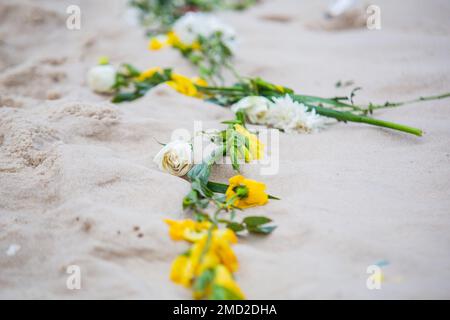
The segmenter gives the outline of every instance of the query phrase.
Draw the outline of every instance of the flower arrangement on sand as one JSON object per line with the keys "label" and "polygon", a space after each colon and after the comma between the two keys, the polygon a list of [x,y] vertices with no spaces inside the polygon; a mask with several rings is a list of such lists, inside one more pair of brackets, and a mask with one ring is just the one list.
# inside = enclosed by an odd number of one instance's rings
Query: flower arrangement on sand
{"label": "flower arrangement on sand", "polygon": [[[170,236],[175,241],[184,241],[189,245],[188,249],[173,261],[169,278],[175,283],[190,289],[195,299],[245,299],[244,294],[233,276],[239,265],[232,246],[238,243],[238,236],[247,233],[268,235],[276,228],[269,217],[262,216],[248,216],[240,221],[237,212],[252,207],[266,205],[270,199],[279,199],[266,193],[266,184],[245,177],[240,174],[240,163],[258,160],[264,156],[264,146],[255,134],[246,129],[246,122],[278,129],[286,133],[315,133],[338,121],[362,123],[395,130],[418,136],[422,135],[421,129],[377,119],[370,116],[374,111],[382,108],[397,107],[407,103],[447,98],[450,94],[420,98],[414,101],[362,106],[353,104],[352,99],[343,97],[327,98],[296,94],[292,89],[271,83],[259,78],[242,78],[232,86],[211,86],[203,78],[190,78],[167,69],[157,67],[142,71],[129,64],[124,64],[117,70],[104,59],[88,73],[88,83],[95,92],[113,94],[112,101],[116,103],[138,99],[156,86],[165,84],[182,94],[223,106],[229,106],[235,114],[235,119],[222,122],[229,126],[210,137],[217,145],[213,152],[205,158],[202,163],[193,165],[193,142],[175,140],[165,145],[153,159],[161,171],[188,179],[191,184],[191,191],[183,198],[182,209],[192,214],[192,219],[178,220],[165,219]],[[211,167],[224,157],[228,157],[236,174],[226,183],[210,181]]]}
{"label": "flower arrangement on sand", "polygon": [[[164,69],[157,67],[142,71],[129,64],[123,64],[116,73],[114,84],[112,84],[110,67],[102,69],[104,73],[103,77],[105,82],[96,81],[95,86],[91,87],[93,91],[113,94],[112,102],[117,103],[139,99],[154,87],[165,83],[180,93],[192,97],[202,99],[217,105],[231,108],[237,115],[242,114],[249,123],[263,125],[289,133],[310,133],[319,131],[336,122],[354,122],[391,129],[419,136],[423,134],[421,129],[374,118],[373,113],[379,109],[399,107],[408,104],[442,99],[450,97],[450,93],[433,96],[421,97],[413,100],[402,102],[386,102],[381,104],[357,105],[353,103],[352,97],[338,97],[326,98],[296,93],[292,89],[272,83],[260,78],[246,78],[242,77],[232,86],[211,86],[205,79],[198,77],[190,78],[174,72],[171,68]],[[97,79],[103,78],[97,73]]]}
{"label": "flower arrangement on sand", "polygon": [[[199,77],[190,78],[169,68],[154,67],[146,70],[141,70],[130,64],[122,64],[119,68],[113,67],[105,57],[88,72],[88,84],[94,92],[112,95],[112,102],[117,103],[133,101],[142,97],[153,88],[160,85],[166,85],[184,95],[225,107],[230,107],[235,115],[234,119],[222,122],[227,127],[206,136],[215,147],[198,163],[194,162],[194,141],[174,140],[164,145],[154,157],[154,161],[160,170],[190,181],[191,189],[182,201],[182,209],[191,214],[189,219],[177,220],[165,219],[171,240],[185,242],[188,249],[173,260],[169,278],[175,283],[190,289],[195,299],[245,299],[234,275],[240,266],[232,247],[238,243],[239,237],[249,234],[270,235],[276,228],[269,217],[253,216],[240,217],[239,211],[268,204],[272,200],[280,200],[268,194],[264,183],[243,176],[239,165],[260,160],[264,157],[264,146],[256,133],[249,130],[247,124],[260,125],[277,129],[287,134],[299,133],[316,133],[337,122],[353,122],[386,128],[418,136],[422,136],[422,129],[374,118],[373,113],[378,109],[398,107],[410,103],[441,99],[450,97],[449,93],[402,102],[362,105],[358,105],[353,102],[354,91],[347,97],[326,98],[296,93],[290,88],[261,79],[240,76],[231,63],[236,43],[235,31],[208,13],[192,12],[190,5],[201,6],[201,1],[179,1],[181,11],[174,10],[175,1],[149,1],[132,1],[136,5],[154,14],[167,9],[172,14],[160,17],[165,34],[151,37],[149,44],[149,50],[158,50],[169,47],[177,50],[196,67]],[[210,180],[212,166],[228,158],[235,173],[226,183]],[[233,85],[224,85],[224,70],[230,71],[237,79]],[[205,11],[214,10],[208,7]]]}

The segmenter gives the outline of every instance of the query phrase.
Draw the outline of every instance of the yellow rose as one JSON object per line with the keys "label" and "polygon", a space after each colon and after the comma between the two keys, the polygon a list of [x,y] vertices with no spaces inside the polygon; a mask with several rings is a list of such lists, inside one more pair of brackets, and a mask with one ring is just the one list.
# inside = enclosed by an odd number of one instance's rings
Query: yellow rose
{"label": "yellow rose", "polygon": [[235,199],[232,204],[238,208],[244,209],[255,206],[264,205],[268,202],[268,196],[265,192],[266,186],[264,183],[258,182],[254,180],[248,179],[240,175],[238,175],[229,179],[229,186],[226,191],[226,195],[227,201]]}

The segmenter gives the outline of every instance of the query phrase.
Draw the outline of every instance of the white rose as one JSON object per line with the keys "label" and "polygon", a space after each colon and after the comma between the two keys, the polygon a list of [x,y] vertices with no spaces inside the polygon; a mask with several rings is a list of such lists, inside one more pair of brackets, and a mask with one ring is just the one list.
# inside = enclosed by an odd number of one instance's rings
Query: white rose
{"label": "white rose", "polygon": [[267,114],[269,110],[271,104],[270,100],[264,97],[258,96],[249,96],[242,99],[236,103],[230,108],[235,114],[239,111],[243,111],[246,115],[249,121],[254,124],[266,124],[267,120]]}
{"label": "white rose", "polygon": [[111,65],[98,65],[91,68],[88,73],[88,79],[87,79],[89,87],[94,91],[100,93],[107,93],[111,92],[112,88],[115,83],[116,75],[116,69]]}
{"label": "white rose", "polygon": [[190,144],[184,141],[179,140],[175,140],[165,145],[154,158],[153,160],[158,166],[160,170],[164,171],[176,176],[183,176],[187,174],[192,167],[192,148]]}

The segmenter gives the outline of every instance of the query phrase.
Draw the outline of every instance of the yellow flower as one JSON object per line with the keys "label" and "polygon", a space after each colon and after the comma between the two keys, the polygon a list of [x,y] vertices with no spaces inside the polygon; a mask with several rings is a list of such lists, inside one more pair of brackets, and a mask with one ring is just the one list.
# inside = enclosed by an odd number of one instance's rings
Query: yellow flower
{"label": "yellow flower", "polygon": [[185,220],[177,220],[179,221],[168,219],[163,220],[169,225],[169,234],[172,239],[176,241],[185,240],[190,242],[194,242],[199,240],[203,238],[206,234],[207,230],[211,228],[211,223],[207,221],[199,222],[194,221],[189,219]]}
{"label": "yellow flower", "polygon": [[178,284],[182,285],[186,287],[190,287],[193,276],[193,267],[191,261],[187,255],[181,255],[176,258],[172,264],[170,276],[171,281]]}
{"label": "yellow flower", "polygon": [[178,36],[174,31],[171,31],[167,33],[167,39],[168,44],[172,46],[177,44],[181,42]]}
{"label": "yellow flower", "polygon": [[191,45],[191,49],[194,50],[199,50],[201,49],[201,45],[200,42],[196,41]]}
{"label": "yellow flower", "polygon": [[208,82],[205,80],[199,77],[195,77],[191,79],[194,84],[199,86],[206,87],[208,86]]}
{"label": "yellow flower", "polygon": [[[203,274],[206,270],[212,270],[219,265],[223,265],[230,272],[235,272],[238,268],[238,261],[230,245],[237,243],[237,238],[234,232],[229,229],[216,229],[212,230],[212,224],[209,222],[196,222],[192,220],[182,220],[178,221],[167,219],[165,221],[169,226],[169,234],[173,240],[185,240],[193,243],[191,247],[187,253],[177,257],[172,264],[170,278],[173,282],[187,287],[191,287],[195,279]],[[206,293],[201,293],[197,292],[194,296],[200,298]]]}
{"label": "yellow flower", "polygon": [[239,265],[235,254],[230,245],[237,243],[237,238],[235,234],[232,230],[228,229],[223,229],[221,230],[214,230],[213,237],[212,250],[214,250],[220,259],[221,262],[227,267],[230,272],[234,272],[238,270]]}
{"label": "yellow flower", "polygon": [[218,265],[215,269],[215,274],[213,282],[213,286],[218,286],[227,289],[232,295],[231,299],[240,299],[242,300],[246,298],[243,293],[233,278],[232,274],[230,272],[226,267],[222,265]]}
{"label": "yellow flower", "polygon": [[156,37],[155,38],[151,38],[149,43],[148,44],[148,49],[152,51],[156,51],[161,49],[164,48],[165,43],[161,41],[162,40]]}
{"label": "yellow flower", "polygon": [[178,48],[183,50],[188,48],[188,46],[186,44],[182,43],[180,39],[177,34],[173,31],[171,31],[167,33],[167,44],[173,47]]}
{"label": "yellow flower", "polygon": [[263,158],[264,152],[264,145],[257,137],[257,136],[251,133],[245,128],[239,124],[235,124],[237,125],[234,125],[234,129],[240,134],[245,137],[247,141],[246,146],[244,151],[245,159],[246,162],[249,162],[253,160],[258,160]]}
{"label": "yellow flower", "polygon": [[167,84],[174,89],[180,93],[188,96],[195,97],[199,97],[199,93],[193,81],[187,77],[176,73],[172,73],[172,76],[171,81],[168,81]]}
{"label": "yellow flower", "polygon": [[159,67],[153,67],[155,68],[151,68],[141,73],[136,79],[137,81],[141,82],[146,80],[152,77],[155,73],[160,72],[162,72],[162,69]]}
{"label": "yellow flower", "polygon": [[261,205],[265,205],[268,201],[268,195],[265,193],[266,185],[263,183],[248,179],[240,175],[238,175],[229,179],[229,186],[226,192],[226,196],[227,200],[235,199],[233,205],[239,208],[243,209],[255,206]]}

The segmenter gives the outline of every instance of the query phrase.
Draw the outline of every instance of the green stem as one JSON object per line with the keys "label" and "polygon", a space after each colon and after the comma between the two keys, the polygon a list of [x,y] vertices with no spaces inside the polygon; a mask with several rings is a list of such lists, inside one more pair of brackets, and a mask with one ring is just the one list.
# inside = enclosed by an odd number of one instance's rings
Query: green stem
{"label": "green stem", "polygon": [[213,91],[217,91],[220,93],[225,92],[230,93],[228,92],[233,92],[246,93],[246,91],[244,88],[226,87],[209,86],[207,87],[201,86],[197,86],[198,89],[203,92]]}
{"label": "green stem", "polygon": [[420,97],[419,98],[407,101],[396,102],[390,103],[392,102],[386,102],[386,103],[382,105],[378,105],[370,104],[366,109],[373,110],[387,108],[391,108],[401,106],[407,104],[429,101],[445,99],[450,97],[450,93],[446,93],[444,94],[432,96]]}
{"label": "green stem", "polygon": [[[360,115],[357,115],[350,112],[344,112],[322,107],[312,105],[302,102],[310,109],[314,109],[319,114],[323,116],[334,118],[340,121],[349,122],[364,123],[380,127],[383,127],[419,136],[422,136],[422,130],[404,125],[394,123]],[[292,95],[294,100],[299,101],[297,95]]]}
{"label": "green stem", "polygon": [[364,112],[364,109],[358,106],[345,103],[339,101],[339,99],[331,99],[312,96],[304,95],[296,95],[298,103],[299,102],[308,103],[312,103],[317,102],[322,104],[326,104],[331,105],[337,108],[347,108],[355,111]]}

